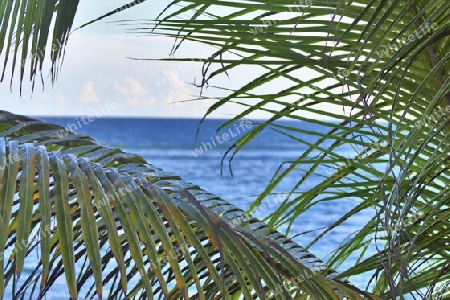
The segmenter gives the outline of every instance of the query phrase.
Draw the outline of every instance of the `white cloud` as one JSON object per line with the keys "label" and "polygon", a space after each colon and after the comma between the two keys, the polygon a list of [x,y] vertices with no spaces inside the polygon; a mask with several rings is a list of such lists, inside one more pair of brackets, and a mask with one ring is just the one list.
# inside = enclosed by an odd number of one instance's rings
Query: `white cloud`
{"label": "white cloud", "polygon": [[124,80],[124,84],[121,83],[116,81],[114,84],[114,86],[116,90],[117,91],[123,95],[128,96],[139,97],[143,97],[147,95],[149,93],[147,89],[145,89],[139,81],[131,77],[126,77]]}
{"label": "white cloud", "polygon": [[150,107],[156,105],[156,99],[149,95],[149,91],[142,85],[140,81],[134,78],[130,77],[126,77],[122,82],[115,81],[114,86],[115,90],[121,95],[121,99],[125,101],[127,105],[131,106],[133,108],[146,107]]}
{"label": "white cloud", "polygon": [[165,70],[164,72],[171,83],[177,88],[186,88],[187,86],[185,82],[181,80],[177,73],[173,71],[169,71]]}
{"label": "white cloud", "polygon": [[210,99],[195,100],[198,96],[198,90],[193,90],[187,83],[183,81],[177,73],[172,71],[164,70],[164,73],[170,85],[170,89],[164,96],[162,100],[164,108],[163,110],[168,112],[168,115],[176,116],[180,116],[180,112],[182,117],[202,116],[213,103]]}
{"label": "white cloud", "polygon": [[94,82],[87,82],[83,87],[83,89],[81,93],[81,101],[84,103],[94,103],[99,102],[99,99],[93,83]]}
{"label": "white cloud", "polygon": [[[169,105],[180,104],[184,104],[181,101],[190,99],[192,92],[184,81],[181,80],[179,76],[175,72],[171,71],[164,70],[165,75],[172,87],[169,92],[165,96],[163,102],[165,106]],[[187,105],[184,103],[185,107]]]}

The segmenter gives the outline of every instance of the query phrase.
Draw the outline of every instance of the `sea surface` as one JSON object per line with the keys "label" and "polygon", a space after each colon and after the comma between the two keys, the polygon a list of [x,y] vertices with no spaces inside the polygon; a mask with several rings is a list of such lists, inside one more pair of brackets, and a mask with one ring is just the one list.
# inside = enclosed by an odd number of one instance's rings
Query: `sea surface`
{"label": "sea surface", "polygon": [[[142,156],[151,164],[166,171],[180,175],[183,179],[196,184],[243,209],[247,209],[252,202],[263,190],[282,163],[292,161],[301,155],[307,147],[292,138],[270,129],[264,131],[233,158],[230,167],[229,156],[221,163],[221,159],[229,147],[255,124],[245,121],[234,124],[219,132],[220,142],[216,139],[216,131],[226,120],[206,120],[199,129],[200,120],[190,119],[149,119],[101,118],[85,124],[74,118],[56,118],[40,117],[39,119],[65,126],[77,133],[92,136],[101,144],[121,148],[128,152]],[[288,236],[294,237],[295,241],[304,246],[320,233],[323,228],[336,220],[356,204],[355,199],[345,199],[338,205],[334,202],[324,202],[311,210],[307,215],[296,220]],[[325,236],[324,240],[311,248],[310,251],[320,258],[327,260],[331,251],[335,249],[357,229],[367,222],[369,215],[363,214],[345,223]],[[280,183],[274,194],[268,197],[264,209],[255,210],[255,217],[262,218],[275,210],[283,198],[305,173],[299,167]],[[279,121],[279,125],[314,131],[327,131],[322,127],[295,121]],[[297,192],[307,191],[321,180],[321,176],[313,176],[298,188]],[[362,288],[366,288],[367,278],[353,278],[353,283]],[[305,134],[297,134],[296,137],[313,143],[314,138]],[[343,155],[351,155],[356,151],[350,147],[341,149]],[[351,266],[356,257],[343,264],[342,270]],[[281,226],[280,231],[286,230],[286,226]],[[329,172],[324,168],[320,172]]]}

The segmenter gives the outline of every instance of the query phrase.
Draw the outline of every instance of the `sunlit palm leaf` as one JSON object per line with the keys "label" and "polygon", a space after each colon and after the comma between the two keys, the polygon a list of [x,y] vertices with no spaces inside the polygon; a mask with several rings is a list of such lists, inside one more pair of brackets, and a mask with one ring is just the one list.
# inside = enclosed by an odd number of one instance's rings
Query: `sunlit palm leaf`
{"label": "sunlit palm leaf", "polygon": [[[0,127],[2,133],[0,159],[6,161],[5,174],[0,180],[2,200],[0,209],[2,224],[2,249],[11,254],[5,256],[6,268],[0,270],[7,288],[1,292],[27,298],[44,297],[57,284],[59,277],[64,276],[71,298],[98,296],[121,299],[126,295],[131,298],[207,299],[217,297],[229,298],[238,296],[280,299],[310,295],[324,299],[334,299],[346,295],[351,299],[361,299],[362,294],[346,282],[333,279],[339,274],[328,268],[318,259],[293,242],[229,203],[173,175],[165,173],[146,163],[141,157],[98,145],[89,138],[75,135],[58,126],[2,112],[0,119]],[[25,262],[28,272],[22,274],[20,282],[15,274],[21,272]],[[53,139],[62,133],[67,135],[62,139]],[[34,261],[38,247],[40,260]],[[10,154],[18,154],[9,163]]]}

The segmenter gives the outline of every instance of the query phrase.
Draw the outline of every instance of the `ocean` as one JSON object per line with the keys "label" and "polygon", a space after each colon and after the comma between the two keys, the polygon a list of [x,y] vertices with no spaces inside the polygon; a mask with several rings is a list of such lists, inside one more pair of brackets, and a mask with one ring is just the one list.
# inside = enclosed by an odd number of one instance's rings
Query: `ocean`
{"label": "ocean", "polygon": [[[192,119],[147,119],[101,118],[91,122],[80,122],[80,118],[61,118],[39,117],[39,119],[64,126],[79,134],[89,135],[102,144],[114,147],[119,147],[128,152],[140,155],[151,164],[168,172],[175,173],[190,182],[194,183],[243,209],[247,209],[257,195],[263,191],[282,163],[292,161],[301,155],[307,146],[272,129],[266,129],[240,152],[233,159],[230,167],[228,156],[221,165],[222,156],[236,140],[252,128],[254,123],[244,120],[230,126],[216,134],[216,130],[226,120],[206,120],[196,135],[200,120]],[[323,202],[314,207],[306,215],[296,219],[289,235],[300,245],[305,246],[327,226],[332,223],[356,205],[356,199],[343,199],[338,206],[335,202]],[[369,215],[363,214],[346,222],[341,226],[327,234],[321,241],[310,249],[313,254],[326,261],[331,251],[335,249],[342,243],[357,229],[367,222]],[[279,184],[273,195],[269,196],[263,209],[259,208],[253,212],[256,217],[263,218],[275,210],[290,190],[305,173],[300,166]],[[279,125],[300,128],[305,131],[326,132],[326,128],[297,121],[279,121]],[[321,176],[312,176],[298,188],[297,192],[306,191],[322,180]],[[366,288],[367,278],[355,278],[352,282],[361,288]],[[314,142],[315,138],[304,134],[296,134],[297,138],[304,139],[308,142]],[[341,149],[343,155],[348,156],[356,152],[350,147]],[[353,257],[339,269],[347,269],[357,258]],[[279,231],[285,231],[287,226],[280,226]],[[325,167],[318,172],[329,172]]]}

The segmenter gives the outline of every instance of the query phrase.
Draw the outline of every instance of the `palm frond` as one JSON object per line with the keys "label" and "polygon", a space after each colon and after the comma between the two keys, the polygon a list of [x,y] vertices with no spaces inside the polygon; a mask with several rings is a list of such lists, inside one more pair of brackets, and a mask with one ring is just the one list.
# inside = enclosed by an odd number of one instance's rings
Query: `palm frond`
{"label": "palm frond", "polygon": [[[265,1],[209,1],[189,0],[172,2],[159,20],[127,22],[137,32],[160,34],[176,38],[172,51],[177,51],[185,41],[216,47],[209,57],[203,57],[201,93],[218,101],[208,109],[205,117],[229,103],[242,108],[240,113],[225,123],[222,128],[255,112],[264,112],[273,116],[246,133],[227,153],[231,167],[232,159],[263,130],[274,130],[307,147],[297,158],[282,164],[250,209],[254,209],[279,186],[280,182],[301,167],[306,170],[289,191],[291,195],[267,221],[272,229],[288,223],[288,234],[295,221],[307,217],[309,211],[324,202],[340,203],[349,199],[356,204],[308,244],[326,243],[326,233],[363,212],[370,215],[365,226],[356,232],[331,256],[330,265],[337,268],[351,256],[360,257],[355,267],[344,272],[342,276],[359,275],[367,271],[374,278],[368,283],[376,294],[393,297],[410,293],[422,296],[432,296],[447,284],[448,250],[449,237],[447,231],[449,199],[448,129],[450,97],[450,2],[441,0],[423,1],[279,1],[269,4]],[[223,87],[220,80],[234,72],[244,72],[250,77],[235,88]],[[325,127],[327,130],[306,130],[275,123],[280,118],[298,120],[307,125]],[[302,184],[319,178],[317,186],[305,192],[298,192]],[[339,150],[351,146],[354,155],[349,159],[340,154]],[[259,73],[245,71],[247,66],[259,67]],[[336,121],[321,121],[319,115],[330,117]],[[176,61],[186,61],[192,58],[170,58]],[[330,111],[324,105],[337,108]]]}
{"label": "palm frond", "polygon": [[[0,175],[0,246],[5,268],[0,269],[0,295],[7,294],[15,298],[42,298],[50,294],[62,276],[67,285],[71,298],[101,296],[113,299],[131,298],[206,299],[223,297],[227,299],[245,298],[282,299],[311,296],[326,299],[346,297],[360,300],[365,295],[346,281],[334,280],[339,275],[299,245],[233,205],[172,174],[168,174],[146,163],[141,157],[96,144],[91,138],[75,135],[58,126],[2,112],[0,116],[0,161],[4,163]],[[57,138],[62,132],[66,135],[62,140]]]}

